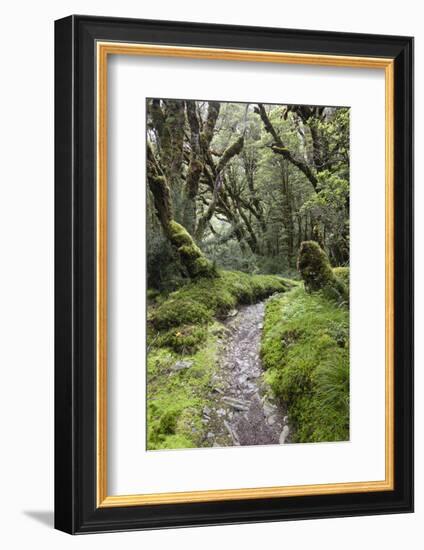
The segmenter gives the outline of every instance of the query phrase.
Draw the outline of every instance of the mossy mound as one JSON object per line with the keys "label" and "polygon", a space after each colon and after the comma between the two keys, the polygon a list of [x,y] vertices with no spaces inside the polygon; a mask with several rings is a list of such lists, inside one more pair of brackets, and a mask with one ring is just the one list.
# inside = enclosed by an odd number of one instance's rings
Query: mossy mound
{"label": "mossy mound", "polygon": [[168,347],[181,354],[185,354],[194,353],[207,338],[207,330],[204,326],[192,325],[185,325],[180,327],[174,328],[160,335],[157,340],[156,345],[159,347]]}
{"label": "mossy mound", "polygon": [[349,440],[349,313],[347,308],[341,308],[321,293],[308,293],[300,287],[267,302],[261,350],[263,365],[266,370],[265,375],[275,394],[287,403],[290,422],[294,430],[293,441],[298,442],[341,441]]}
{"label": "mossy mound", "polygon": [[188,284],[171,294],[150,316],[153,327],[159,330],[167,330],[187,324],[191,325],[209,323],[213,317],[222,318],[239,304],[253,303],[267,297],[275,292],[285,292],[294,284],[280,277],[271,275],[256,275],[252,276],[244,273],[222,271],[214,279],[199,279]]}
{"label": "mossy mound", "polygon": [[327,296],[340,302],[348,302],[349,298],[349,292],[342,280],[335,275],[332,268],[327,255],[317,242],[313,241],[305,241],[301,243],[297,264],[298,270],[304,282],[305,288],[308,292],[312,292],[323,291]]}

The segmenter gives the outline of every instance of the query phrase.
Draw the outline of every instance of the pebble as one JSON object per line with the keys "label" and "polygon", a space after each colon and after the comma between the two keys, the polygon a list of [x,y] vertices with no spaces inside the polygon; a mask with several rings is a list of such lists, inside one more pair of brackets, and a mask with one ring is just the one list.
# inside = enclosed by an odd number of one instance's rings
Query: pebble
{"label": "pebble", "polygon": [[278,418],[274,415],[267,417],[267,423],[270,425],[274,425],[277,419]]}
{"label": "pebble", "polygon": [[275,412],[276,408],[276,407],[266,402],[263,405],[264,411],[266,416],[268,416]]}

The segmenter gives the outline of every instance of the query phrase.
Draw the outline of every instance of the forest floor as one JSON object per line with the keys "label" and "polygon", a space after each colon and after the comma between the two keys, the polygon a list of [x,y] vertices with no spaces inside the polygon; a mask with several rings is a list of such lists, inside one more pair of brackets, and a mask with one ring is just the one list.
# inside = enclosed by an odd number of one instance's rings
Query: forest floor
{"label": "forest floor", "polygon": [[167,296],[158,296],[149,308],[148,393],[148,450],[165,449],[278,444],[293,442],[347,440],[349,436],[349,308],[339,306],[319,294],[307,294],[301,284],[274,276],[251,276],[235,272],[223,272],[218,280],[192,283]]}

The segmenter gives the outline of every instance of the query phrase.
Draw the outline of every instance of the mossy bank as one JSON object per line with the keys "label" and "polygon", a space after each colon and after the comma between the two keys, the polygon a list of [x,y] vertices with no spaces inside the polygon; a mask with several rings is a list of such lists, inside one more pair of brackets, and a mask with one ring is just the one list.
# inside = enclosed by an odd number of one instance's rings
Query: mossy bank
{"label": "mossy bank", "polygon": [[[261,349],[262,362],[266,379],[277,397],[286,402],[292,431],[292,442],[344,441],[349,439],[349,310],[333,301],[323,292],[306,292],[302,285],[283,295],[274,298],[267,303]],[[348,282],[348,271],[336,275]]]}

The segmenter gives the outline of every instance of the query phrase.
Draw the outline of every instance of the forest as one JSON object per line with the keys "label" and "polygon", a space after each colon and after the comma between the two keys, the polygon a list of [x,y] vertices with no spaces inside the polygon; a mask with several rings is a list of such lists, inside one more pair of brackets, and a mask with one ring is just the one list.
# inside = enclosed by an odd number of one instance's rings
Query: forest
{"label": "forest", "polygon": [[147,100],[146,139],[147,231],[148,341],[147,396],[148,413],[147,449],[159,449],[347,440],[349,436],[349,107],[282,105],[152,98]]}

